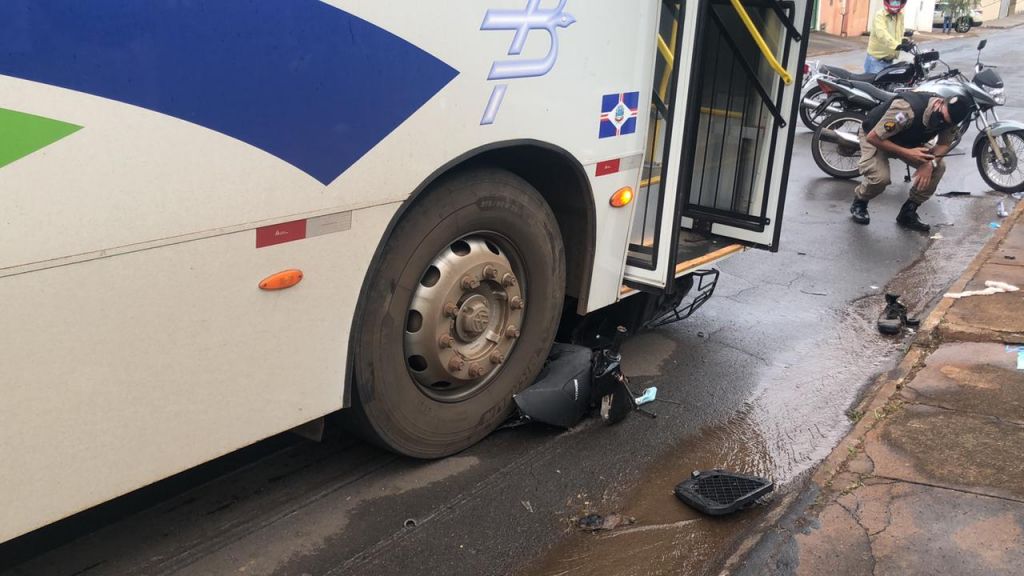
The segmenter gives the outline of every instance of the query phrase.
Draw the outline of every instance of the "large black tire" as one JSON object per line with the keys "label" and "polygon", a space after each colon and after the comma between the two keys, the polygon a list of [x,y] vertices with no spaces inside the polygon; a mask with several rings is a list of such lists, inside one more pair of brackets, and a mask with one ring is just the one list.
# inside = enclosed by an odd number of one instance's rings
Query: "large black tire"
{"label": "large black tire", "polygon": [[[1024,131],[1017,130],[995,137],[1008,145],[1010,157],[1012,162],[1011,166],[999,166],[988,139],[982,134],[981,144],[977,150],[976,161],[978,170],[984,181],[995,190],[1008,193],[1024,191]],[[1001,181],[997,181],[994,177],[999,177]]]}
{"label": "large black tire", "polygon": [[[367,284],[355,324],[361,332],[352,335],[354,376],[353,405],[347,418],[367,440],[399,453],[418,458],[437,458],[456,453],[476,443],[500,425],[511,412],[513,394],[529,385],[540,371],[552,344],[563,304],[565,276],[564,250],[556,218],[542,196],[526,181],[509,172],[496,169],[475,169],[450,175],[433,184],[404,215],[383,248],[381,257]],[[482,238],[508,255],[525,305],[516,310],[522,322],[512,348],[496,368],[484,362],[485,369],[494,371],[478,384],[468,385],[455,396],[441,396],[444,391],[428,388],[413,375],[417,365],[407,358],[407,320],[416,295],[417,307],[442,330],[447,330],[443,303],[424,307],[420,294],[428,269],[449,253],[463,238],[479,244]],[[451,320],[451,330],[455,330],[457,320]]]}
{"label": "large black tire", "polygon": [[802,100],[807,99],[811,99],[817,101],[823,101],[827,97],[819,86],[812,86],[803,96],[799,108],[799,115],[803,124],[812,131],[816,130],[821,121],[831,113],[827,110],[816,116],[812,115],[813,110],[803,106]]}
{"label": "large black tire", "polygon": [[955,25],[955,31],[962,34],[969,32],[972,26],[971,16],[962,16],[956,20]]}
{"label": "large black tire", "polygon": [[[851,112],[844,112],[829,116],[815,131],[811,141],[812,155],[817,166],[832,177],[843,179],[851,179],[859,176],[859,169],[857,165],[859,158],[859,145],[855,148],[848,145],[837,146],[822,140],[823,131],[853,123],[860,124],[864,118],[862,114]],[[830,163],[827,157],[831,158],[835,156],[843,160],[846,165],[840,166]],[[829,154],[823,152],[822,147],[830,147]],[[835,149],[834,155],[831,148]]]}

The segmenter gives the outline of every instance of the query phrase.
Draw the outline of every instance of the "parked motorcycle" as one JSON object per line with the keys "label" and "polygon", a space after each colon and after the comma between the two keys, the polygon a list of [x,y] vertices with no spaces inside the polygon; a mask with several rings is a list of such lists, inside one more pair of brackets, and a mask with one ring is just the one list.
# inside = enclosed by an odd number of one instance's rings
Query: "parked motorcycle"
{"label": "parked motorcycle", "polygon": [[[994,189],[1003,192],[1016,192],[1024,190],[1024,123],[999,119],[995,107],[1005,104],[1005,89],[1002,78],[994,68],[980,63],[980,54],[988,40],[982,40],[978,46],[979,53],[974,77],[969,80],[957,70],[948,68],[943,78],[922,84],[917,90],[937,94],[944,97],[960,96],[972,103],[972,112],[956,129],[954,147],[960,142],[973,121],[979,130],[972,146],[972,157],[975,157],[978,170],[985,182]],[[860,146],[858,132],[865,116],[864,109],[831,115],[818,127],[812,140],[812,154],[818,167],[836,178],[852,178],[859,175],[858,165]],[[854,96],[848,101],[864,107],[872,97],[864,91],[832,81],[838,87]]]}
{"label": "parked motorcycle", "polygon": [[[836,178],[853,178],[858,175],[859,143],[857,136],[858,130],[863,120],[869,112],[881,103],[889,101],[898,94],[880,89],[869,83],[847,80],[821,78],[817,81],[827,98],[822,105],[822,109],[841,108],[842,112],[831,114],[815,129],[811,144],[812,154],[816,163],[823,171]],[[931,78],[933,82],[960,74],[954,70]]]}
{"label": "parked motorcycle", "polygon": [[981,53],[988,41],[984,39],[978,43],[978,56],[974,69],[975,74],[970,80],[955,70],[956,76],[946,81],[929,82],[921,86],[922,90],[933,92],[945,97],[957,95],[967,95],[977,106],[969,117],[960,127],[958,133],[962,137],[973,123],[979,129],[971,148],[971,155],[976,161],[977,168],[984,181],[995,190],[1003,192],[1024,192],[1024,123],[1011,120],[1000,120],[995,108],[1004,105],[1006,101],[1004,81],[996,70],[997,66],[984,64],[980,60]]}
{"label": "parked motorcycle", "polygon": [[[885,68],[876,74],[858,74],[837,66],[824,65],[818,62],[809,63],[805,75],[804,87],[799,114],[802,121],[808,129],[815,130],[820,122],[828,115],[844,111],[840,103],[834,103],[825,107],[826,96],[816,81],[823,79],[839,79],[869,83],[877,88],[888,91],[895,91],[912,87],[925,80],[934,67],[939,55],[934,51],[920,52],[915,44],[908,39],[899,48],[913,55],[912,61],[897,62]],[[912,35],[912,31],[908,31],[908,36]]]}

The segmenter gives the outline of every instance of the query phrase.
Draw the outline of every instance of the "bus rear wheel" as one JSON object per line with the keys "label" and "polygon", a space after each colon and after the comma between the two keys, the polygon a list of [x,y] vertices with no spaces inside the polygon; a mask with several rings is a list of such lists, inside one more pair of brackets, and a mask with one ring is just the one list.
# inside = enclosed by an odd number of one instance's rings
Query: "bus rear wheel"
{"label": "bus rear wheel", "polygon": [[456,453],[474,444],[500,425],[512,409],[512,395],[530,384],[543,366],[555,334],[563,303],[565,274],[564,250],[556,218],[540,194],[529,183],[509,172],[496,169],[476,169],[446,177],[431,186],[401,219],[390,236],[365,291],[354,338],[354,392],[351,418],[365,438],[392,451],[419,458],[437,458]]}

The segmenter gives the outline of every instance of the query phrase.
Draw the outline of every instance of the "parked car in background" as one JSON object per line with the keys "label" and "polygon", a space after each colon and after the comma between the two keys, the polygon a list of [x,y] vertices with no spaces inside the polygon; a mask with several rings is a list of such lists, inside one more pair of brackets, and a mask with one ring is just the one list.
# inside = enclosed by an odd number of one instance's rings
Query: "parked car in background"
{"label": "parked car in background", "polygon": [[[982,26],[982,11],[976,8],[969,10],[967,14],[958,14],[954,15],[953,24],[954,29],[959,33],[966,33],[973,27]],[[933,16],[933,27],[942,28],[944,16],[948,3],[936,3]]]}

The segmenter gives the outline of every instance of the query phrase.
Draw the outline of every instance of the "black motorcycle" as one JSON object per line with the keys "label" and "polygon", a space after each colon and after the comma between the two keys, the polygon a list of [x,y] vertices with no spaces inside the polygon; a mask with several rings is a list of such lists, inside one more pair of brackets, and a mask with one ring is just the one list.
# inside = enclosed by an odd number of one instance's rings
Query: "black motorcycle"
{"label": "black motorcycle", "polygon": [[939,58],[939,53],[933,50],[922,52],[908,39],[899,48],[913,55],[913,60],[894,63],[875,74],[868,73],[862,74],[854,73],[838,66],[822,65],[815,66],[808,75],[810,79],[803,84],[809,87],[802,96],[799,113],[802,121],[807,128],[815,130],[820,122],[829,115],[844,111],[841,102],[826,103],[827,95],[820,85],[820,79],[837,79],[865,83],[884,91],[893,91],[910,88],[921,82],[928,80],[928,76]]}

